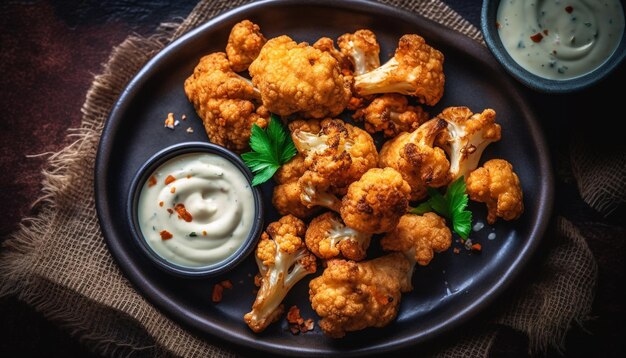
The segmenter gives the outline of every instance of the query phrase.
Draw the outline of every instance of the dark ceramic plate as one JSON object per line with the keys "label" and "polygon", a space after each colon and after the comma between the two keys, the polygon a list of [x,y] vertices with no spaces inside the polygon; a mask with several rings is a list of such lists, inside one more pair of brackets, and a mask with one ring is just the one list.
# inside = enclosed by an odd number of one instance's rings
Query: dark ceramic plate
{"label": "dark ceramic plate", "polygon": [[[460,34],[415,15],[367,1],[298,1],[292,0],[254,3],[219,16],[170,45],[149,62],[130,83],[120,97],[105,126],[98,153],[95,171],[97,209],[102,229],[111,252],[127,277],[146,298],[171,318],[198,333],[220,338],[236,345],[278,354],[321,355],[336,353],[350,355],[387,352],[426,341],[462,323],[490,304],[514,279],[529,261],[545,231],[552,205],[552,178],[545,141],[532,112],[513,81],[507,76],[485,48]],[[151,264],[132,244],[126,207],[131,179],[141,166],[150,156],[169,145],[189,141],[208,141],[201,123],[183,91],[183,84],[202,55],[224,49],[230,29],[237,22],[246,18],[258,23],[268,39],[285,33],[298,41],[313,42],[321,36],[335,37],[364,27],[373,30],[379,38],[383,60],[393,53],[400,35],[417,32],[445,55],[446,88],[443,100],[429,112],[434,116],[447,106],[466,105],[476,112],[488,107],[495,108],[504,140],[487,148],[483,160],[496,157],[510,160],[523,184],[526,212],[514,223],[500,222],[471,234],[484,247],[481,254],[472,254],[462,249],[459,255],[451,250],[437,256],[429,266],[417,268],[414,277],[414,291],[404,295],[397,320],[383,329],[370,329],[353,333],[340,340],[327,339],[318,327],[312,332],[295,336],[290,333],[284,319],[272,325],[262,334],[254,334],[243,322],[242,316],[250,310],[254,297],[253,277],[257,270],[252,256],[231,272],[214,280],[186,280],[168,275]],[[308,279],[297,284],[284,301],[286,306],[296,305],[301,308],[303,317],[316,317],[308,302]],[[220,304],[211,304],[212,283],[229,278],[236,286],[226,291]],[[169,111],[189,118],[173,131],[163,128],[163,120]],[[485,207],[473,204],[475,219],[484,223]],[[277,213],[267,204],[265,222],[275,221]],[[268,184],[262,188],[266,203],[270,202],[272,186]],[[497,234],[494,240],[487,239],[490,233]],[[193,134],[185,132],[188,127],[194,128]]]}

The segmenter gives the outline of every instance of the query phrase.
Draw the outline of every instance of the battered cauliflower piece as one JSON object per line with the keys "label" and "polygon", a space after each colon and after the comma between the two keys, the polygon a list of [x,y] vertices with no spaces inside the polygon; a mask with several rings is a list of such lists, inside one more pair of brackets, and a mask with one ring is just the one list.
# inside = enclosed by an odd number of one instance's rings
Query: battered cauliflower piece
{"label": "battered cauliflower piece", "polygon": [[244,321],[256,333],[262,332],[268,325],[277,320],[284,311],[284,307],[281,303],[289,291],[296,283],[309,274],[315,273],[317,268],[316,257],[308,251],[302,239],[306,230],[305,223],[293,216],[288,215],[282,217],[279,221],[269,224],[266,230],[262,235],[257,247],[256,254],[257,263],[261,277],[261,284],[251,311],[244,316]]}
{"label": "battered cauliflower piece", "polygon": [[317,173],[312,171],[308,171],[298,180],[298,184],[300,192],[300,202],[309,208],[317,206],[325,207],[334,211],[339,212],[341,204],[341,200],[332,192],[332,188],[330,187],[331,181]]}
{"label": "battered cauliflower piece", "polygon": [[484,149],[491,143],[501,140],[501,128],[499,124],[495,123],[496,112],[492,109],[486,109],[481,113],[474,114],[468,107],[450,107],[445,109],[437,117],[443,119],[448,123],[447,129],[443,131],[437,139],[437,143],[443,147],[450,159],[450,172],[452,181],[467,175],[477,167]]}
{"label": "battered cauliflower piece", "polygon": [[314,48],[304,43],[298,44],[287,36],[280,36],[269,40],[263,47],[259,55],[249,67],[249,72],[252,77],[252,82],[260,90],[263,103],[270,112],[285,116],[298,113],[307,118],[323,118],[329,116],[334,116],[342,112],[346,107],[351,95],[350,82],[344,78],[337,60],[330,54]]}
{"label": "battered cauliflower piece", "polygon": [[248,20],[244,20],[234,25],[231,30],[226,47],[226,52],[231,67],[235,72],[239,72],[247,70],[249,66],[256,58],[267,40],[260,31],[260,27]]}
{"label": "battered cauliflower piece", "polygon": [[185,80],[184,87],[185,93],[194,106],[203,123],[210,141],[237,152],[242,152],[248,149],[252,125],[256,124],[263,128],[267,126],[270,114],[264,106],[257,106],[259,94],[250,81],[236,74],[231,68],[225,53],[217,52],[201,58],[192,75]]}
{"label": "battered cauliflower piece", "polygon": [[320,211],[321,207],[317,206],[308,207],[300,201],[301,193],[301,189],[298,181],[306,171],[304,164],[304,157],[298,152],[292,159],[279,168],[273,177],[278,185],[274,187],[272,201],[274,208],[282,215],[286,215],[291,214],[301,219],[307,218],[316,214]]}
{"label": "battered cauliflower piece", "polygon": [[493,159],[488,161],[481,167],[470,173],[466,180],[466,191],[470,199],[479,202],[486,203],[488,211],[487,222],[493,225],[499,217],[507,221],[515,220],[520,217],[524,210],[523,197],[523,193],[519,179],[510,163],[505,160],[499,159]]}
{"label": "battered cauliflower piece", "polygon": [[301,200],[302,192],[298,180],[287,183],[278,185],[274,187],[272,199],[272,203],[279,214],[284,215],[290,214],[301,219],[305,219],[314,215],[321,210],[321,206],[315,206],[307,207],[307,205],[303,204]]}
{"label": "battered cauliflower piece", "polygon": [[305,240],[308,249],[319,258],[328,259],[340,256],[351,260],[358,261],[363,260],[366,256],[366,252],[369,246],[372,235],[359,232],[346,226],[341,220],[338,214],[331,212],[327,212],[314,218],[310,223],[306,231]]}
{"label": "battered cauliflower piece", "polygon": [[346,225],[358,231],[373,234],[391,231],[398,223],[401,216],[407,212],[411,189],[409,185],[396,170],[389,168],[374,168],[367,171],[360,179],[349,186],[347,194],[343,197],[340,212],[343,220]]}
{"label": "battered cauliflower piece", "polygon": [[322,179],[329,182],[324,185],[318,185],[318,187],[324,187],[332,189],[333,193],[344,195],[349,184],[359,179],[367,170],[376,166],[378,159],[378,153],[372,137],[366,131],[337,119],[327,118],[317,124],[314,120],[305,121],[300,120],[290,123],[289,127],[292,132],[292,138],[298,151],[305,156],[304,163],[308,171],[315,172]]}
{"label": "battered cauliflower piece", "polygon": [[301,153],[296,153],[296,155],[286,163],[281,166],[276,172],[273,177],[273,178],[277,184],[284,184],[296,181],[303,175],[306,170],[304,163],[304,157]]}
{"label": "battered cauliflower piece", "polygon": [[370,133],[383,132],[385,137],[394,137],[402,132],[410,132],[416,130],[420,125],[429,119],[428,113],[420,106],[409,106],[407,98],[405,96],[397,94],[386,94],[375,99],[366,107],[362,109],[358,109],[353,116],[353,120],[364,121],[365,129]]}
{"label": "battered cauliflower piece", "polygon": [[397,315],[401,299],[401,293],[412,291],[410,278],[411,266],[410,262],[401,253],[393,253],[372,260],[359,262],[349,261],[338,259],[329,260],[328,265],[322,275],[312,280],[309,285],[309,294],[312,307],[321,318],[319,325],[325,334],[333,338],[341,338],[348,332],[355,331],[371,327],[383,327],[390,323]]}
{"label": "battered cauliflower piece", "polygon": [[377,69],[355,77],[354,82],[354,88],[357,94],[361,96],[383,93],[398,93],[413,96],[421,103],[432,106],[436,104],[443,96],[445,79],[443,68],[444,57],[442,53],[428,45],[420,35],[408,34],[401,37],[393,58]]}
{"label": "battered cauliflower piece", "polygon": [[339,37],[337,42],[341,52],[352,64],[353,72],[355,76],[361,75],[380,67],[380,57],[379,59],[380,48],[375,35],[372,31],[365,29],[355,31],[353,34],[347,33]]}
{"label": "battered cauliflower piece", "polygon": [[413,201],[425,198],[427,194],[427,187],[437,188],[448,184],[450,179],[449,172],[450,164],[444,151],[438,147],[433,147],[436,138],[446,127],[448,122],[439,118],[434,118],[424,123],[416,130],[409,133],[405,132],[386,142],[380,151],[379,162],[379,167],[390,167],[396,169],[410,185],[411,189],[410,199]]}
{"label": "battered cauliflower piece", "polygon": [[429,212],[422,215],[407,214],[402,216],[398,224],[394,230],[388,233],[380,242],[383,249],[387,251],[395,251],[404,253],[410,261],[415,262],[422,266],[428,265],[433,258],[435,253],[440,253],[446,250],[451,246],[452,240],[452,235],[450,230],[446,225],[445,219],[432,212]]}
{"label": "battered cauliflower piece", "polygon": [[351,64],[350,60],[340,51],[335,47],[334,41],[330,38],[326,37],[322,37],[315,42],[312,47],[321,51],[328,53],[338,62],[341,72],[344,76],[352,76]]}

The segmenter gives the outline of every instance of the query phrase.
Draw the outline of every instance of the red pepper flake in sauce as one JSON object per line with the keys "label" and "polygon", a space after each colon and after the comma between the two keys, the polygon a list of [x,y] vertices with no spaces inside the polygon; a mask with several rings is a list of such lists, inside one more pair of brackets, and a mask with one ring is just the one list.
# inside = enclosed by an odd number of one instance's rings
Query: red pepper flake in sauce
{"label": "red pepper flake in sauce", "polygon": [[173,214],[174,211],[172,210],[174,209],[168,208],[167,210],[169,214]]}
{"label": "red pepper flake in sauce", "polygon": [[185,204],[180,203],[175,205],[174,209],[178,214],[178,218],[183,220],[187,222],[191,222],[193,218],[191,214],[187,211],[184,205]]}
{"label": "red pepper flake in sauce", "polygon": [[203,236],[206,236],[207,234],[206,230],[203,230],[202,233]]}
{"label": "red pepper flake in sauce", "polygon": [[170,191],[173,195],[176,191],[176,187],[172,187],[170,190]]}
{"label": "red pepper flake in sauce", "polygon": [[544,35],[548,36],[549,30],[548,29],[544,29],[543,32]]}
{"label": "red pepper flake in sauce", "polygon": [[171,233],[166,230],[164,230],[160,232],[161,239],[164,240],[168,240],[172,238],[174,236]]}
{"label": "red pepper flake in sauce", "polygon": [[190,174],[185,177],[188,179],[192,178],[192,175]]}
{"label": "red pepper flake in sauce", "polygon": [[539,32],[531,36],[530,37],[530,38],[533,42],[538,43],[542,41],[543,37],[543,35]]}
{"label": "red pepper flake in sauce", "polygon": [[163,207],[164,206],[164,202],[162,201],[160,201],[159,204],[160,207]]}
{"label": "red pepper flake in sauce", "polygon": [[565,11],[568,13],[572,13],[574,9],[572,6],[567,6],[566,8],[565,6]]}
{"label": "red pepper flake in sauce", "polygon": [[154,175],[150,177],[148,181],[148,187],[152,187],[157,184],[157,180],[155,176]]}
{"label": "red pepper flake in sauce", "polygon": [[173,182],[176,181],[176,178],[171,175],[168,175],[165,179],[165,185],[168,185]]}

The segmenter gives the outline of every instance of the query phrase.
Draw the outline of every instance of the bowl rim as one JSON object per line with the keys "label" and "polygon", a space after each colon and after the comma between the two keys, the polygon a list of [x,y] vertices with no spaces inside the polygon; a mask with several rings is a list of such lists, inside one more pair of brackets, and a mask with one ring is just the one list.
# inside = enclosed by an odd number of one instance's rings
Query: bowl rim
{"label": "bowl rim", "polygon": [[[507,72],[524,85],[532,89],[540,92],[557,94],[562,93],[568,93],[582,90],[590,87],[600,82],[616,69],[622,62],[626,56],[626,28],[622,34],[620,41],[616,49],[602,64],[592,71],[583,75],[564,80],[548,79],[534,74],[526,70],[513,59],[503,45],[500,39],[496,25],[497,10],[501,0],[483,0],[481,11],[481,15],[480,26],[483,37],[488,49]],[[624,5],[621,0],[619,2],[624,10]]]}
{"label": "bowl rim", "polygon": [[[262,233],[264,217],[264,207],[261,193],[258,187],[252,185],[253,175],[239,156],[230,150],[212,143],[198,142],[183,142],[171,145],[162,149],[151,156],[143,163],[132,178],[126,207],[127,211],[126,215],[135,246],[156,266],[166,272],[179,277],[192,278],[206,278],[216,276],[229,271],[238,265],[252,253]],[[145,239],[139,225],[137,212],[138,201],[144,184],[156,169],[168,161],[180,156],[195,153],[203,153],[214,154],[226,159],[235,165],[245,177],[249,184],[253,195],[255,212],[253,224],[247,237],[239,248],[225,259],[209,265],[198,267],[190,267],[177,264],[167,260],[152,249]]]}

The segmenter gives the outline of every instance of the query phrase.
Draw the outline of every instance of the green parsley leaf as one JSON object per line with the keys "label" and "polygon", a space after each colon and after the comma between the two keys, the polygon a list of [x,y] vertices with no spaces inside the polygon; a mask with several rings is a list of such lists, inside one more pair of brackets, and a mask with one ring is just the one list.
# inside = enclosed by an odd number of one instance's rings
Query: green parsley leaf
{"label": "green parsley leaf", "polygon": [[433,211],[443,216],[452,222],[453,230],[464,239],[468,237],[471,229],[472,215],[471,211],[466,210],[468,202],[468,196],[465,192],[466,188],[464,177],[461,177],[449,185],[444,196],[438,191],[428,187],[428,193],[430,197],[427,201],[410,210],[411,213],[420,215],[426,212]]}
{"label": "green parsley leaf", "polygon": [[271,179],[274,174],[282,165],[290,160],[296,153],[296,148],[290,136],[282,125],[280,119],[272,114],[267,128],[264,130],[255,124],[251,129],[250,146],[253,151],[242,154],[242,159],[255,175],[252,182],[253,186],[261,184]]}

